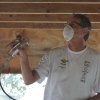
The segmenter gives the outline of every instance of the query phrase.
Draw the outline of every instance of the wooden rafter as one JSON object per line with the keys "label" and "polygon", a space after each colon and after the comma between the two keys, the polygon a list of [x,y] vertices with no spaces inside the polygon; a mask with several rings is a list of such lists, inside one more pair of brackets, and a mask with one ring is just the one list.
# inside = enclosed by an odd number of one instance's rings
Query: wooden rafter
{"label": "wooden rafter", "polygon": [[2,13],[6,13],[4,12],[9,13],[9,12],[16,13],[100,13],[100,3],[95,3],[97,4],[93,3],[92,4],[90,3],[80,3],[82,2],[78,3],[71,3],[67,2],[66,4],[66,2],[62,3],[57,3],[57,2],[55,3],[0,3],[0,12]]}
{"label": "wooden rafter", "polygon": [[0,28],[19,28],[19,27],[24,28],[51,28],[62,28],[63,25],[62,24],[66,23],[69,17],[74,13],[83,13],[87,15],[90,19],[93,24],[93,28],[95,29],[99,29],[100,27],[100,2],[92,2],[94,1],[88,2],[70,2],[66,0],[67,1],[59,2],[62,0],[60,0],[56,2],[42,2],[46,0],[42,0],[40,1],[38,0],[37,2],[30,0],[28,3],[28,0],[21,0],[20,2],[17,0],[12,1],[10,0],[6,0],[3,2],[2,0],[0,3]]}
{"label": "wooden rafter", "polygon": [[[66,23],[61,23],[47,22],[32,22],[34,23],[30,22],[0,22],[0,28],[35,28],[39,29],[37,28],[46,29],[63,29],[63,27],[64,27]],[[100,30],[100,23],[92,23],[92,26],[93,30]]]}
{"label": "wooden rafter", "polygon": [[99,0],[0,0],[0,2],[100,2]]}
{"label": "wooden rafter", "polygon": [[[3,13],[5,14],[0,14],[0,21],[56,21],[54,22],[59,21],[66,22],[72,15],[74,13],[67,14],[69,13],[63,14],[58,13],[60,14],[54,14],[56,13],[52,14],[47,13],[43,14],[42,13],[40,14],[24,14],[26,13],[22,14],[10,13]],[[86,16],[88,16],[92,22],[100,22],[100,14],[86,14]]]}

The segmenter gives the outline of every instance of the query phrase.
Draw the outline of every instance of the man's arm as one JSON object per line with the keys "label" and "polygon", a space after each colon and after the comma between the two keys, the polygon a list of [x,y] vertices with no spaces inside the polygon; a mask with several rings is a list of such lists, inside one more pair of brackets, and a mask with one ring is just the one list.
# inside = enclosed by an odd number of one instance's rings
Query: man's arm
{"label": "man's arm", "polygon": [[39,79],[40,78],[38,73],[34,70],[32,71],[30,67],[28,57],[26,52],[24,51],[26,50],[19,50],[19,56],[20,60],[21,68],[22,75],[25,83],[26,84],[28,85],[33,83]]}
{"label": "man's arm", "polygon": [[92,97],[86,100],[100,100],[100,93],[96,94],[98,95]]}

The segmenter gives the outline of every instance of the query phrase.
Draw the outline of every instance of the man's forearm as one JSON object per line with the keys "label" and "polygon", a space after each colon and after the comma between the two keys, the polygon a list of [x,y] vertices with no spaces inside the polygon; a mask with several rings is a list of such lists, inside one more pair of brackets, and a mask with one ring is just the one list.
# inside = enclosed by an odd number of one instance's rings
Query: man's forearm
{"label": "man's forearm", "polygon": [[34,79],[35,73],[33,77],[33,75],[32,70],[31,70],[28,58],[28,56],[25,50],[19,50],[19,55],[21,68],[21,72],[25,83],[26,84],[28,85],[33,83],[34,82],[36,81],[34,80],[35,78]]}
{"label": "man's forearm", "polygon": [[97,95],[86,100],[100,100],[100,93],[97,94]]}

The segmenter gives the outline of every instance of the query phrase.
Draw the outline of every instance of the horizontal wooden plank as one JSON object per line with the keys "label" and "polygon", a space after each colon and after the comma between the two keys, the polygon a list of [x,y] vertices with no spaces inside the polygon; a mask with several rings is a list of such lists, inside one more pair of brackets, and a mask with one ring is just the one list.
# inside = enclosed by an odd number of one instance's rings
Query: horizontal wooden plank
{"label": "horizontal wooden plank", "polygon": [[[32,22],[0,22],[0,28],[36,28],[49,29],[62,29],[65,25],[65,23],[58,23],[54,22],[56,23],[52,22],[54,23],[49,22],[47,23],[48,22],[43,23],[45,22],[37,22],[39,23],[35,22],[34,23]],[[100,23],[92,23],[93,29],[100,29]]]}
{"label": "horizontal wooden plank", "polygon": [[[0,14],[0,21],[65,21],[65,22],[73,15],[71,14],[16,14],[10,13],[12,14]],[[90,18],[91,22],[100,22],[100,14],[86,14],[86,16],[88,16]]]}
{"label": "horizontal wooden plank", "polygon": [[[8,14],[4,13],[6,14],[0,14],[0,21],[67,21],[70,16],[71,18],[72,14],[16,14],[10,13],[12,14]],[[95,17],[97,17],[96,20],[97,18],[100,22],[100,15],[99,14]]]}
{"label": "horizontal wooden plank", "polygon": [[100,13],[100,3],[95,4],[95,3],[90,4],[86,3],[81,4],[83,3],[0,3],[0,13],[5,13],[9,12],[16,13]]}
{"label": "horizontal wooden plank", "polygon": [[11,22],[0,22],[0,28],[42,28],[47,29],[48,28],[52,29],[53,27],[53,29],[60,28],[64,27],[64,23],[59,23],[61,24],[57,23],[42,23],[44,22],[38,23],[32,23],[31,22],[29,23],[30,22],[26,23],[19,22],[21,23],[16,22],[18,23],[14,22],[13,23]]}
{"label": "horizontal wooden plank", "polygon": [[0,2],[100,2],[99,0],[90,0],[92,1],[88,0],[0,0]]}

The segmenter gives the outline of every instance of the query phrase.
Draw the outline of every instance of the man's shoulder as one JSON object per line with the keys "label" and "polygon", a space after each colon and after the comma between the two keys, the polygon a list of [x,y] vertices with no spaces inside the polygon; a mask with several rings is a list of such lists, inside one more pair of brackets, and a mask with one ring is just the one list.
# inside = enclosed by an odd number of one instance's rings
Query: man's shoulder
{"label": "man's shoulder", "polygon": [[63,47],[58,47],[51,49],[48,53],[48,54],[53,55],[61,55],[66,53],[67,47],[68,46],[61,46]]}
{"label": "man's shoulder", "polygon": [[66,51],[67,50],[67,46],[60,46],[62,47],[57,47],[50,50],[53,52],[57,52]]}
{"label": "man's shoulder", "polygon": [[100,56],[100,52],[90,47],[88,47],[88,51],[89,51],[91,55],[96,56]]}

